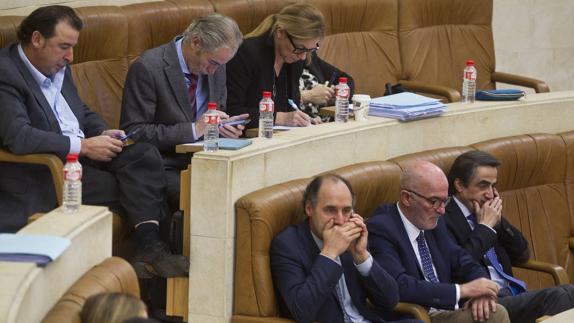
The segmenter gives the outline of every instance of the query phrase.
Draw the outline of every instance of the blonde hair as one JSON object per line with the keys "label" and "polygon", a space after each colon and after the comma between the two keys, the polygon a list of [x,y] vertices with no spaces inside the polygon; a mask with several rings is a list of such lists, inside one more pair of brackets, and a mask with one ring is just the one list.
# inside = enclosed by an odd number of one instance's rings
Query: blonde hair
{"label": "blonde hair", "polygon": [[146,305],[139,299],[129,294],[121,293],[101,293],[92,296],[87,299],[81,311],[80,316],[82,323],[121,323],[130,318],[142,316],[140,314],[146,311]]}
{"label": "blonde hair", "polygon": [[325,24],[323,14],[315,7],[309,4],[303,3],[289,5],[281,9],[278,13],[267,16],[254,30],[245,36],[245,38],[256,37],[268,32],[272,35],[278,27],[282,27],[288,34],[295,38],[304,39],[323,38],[325,34]]}

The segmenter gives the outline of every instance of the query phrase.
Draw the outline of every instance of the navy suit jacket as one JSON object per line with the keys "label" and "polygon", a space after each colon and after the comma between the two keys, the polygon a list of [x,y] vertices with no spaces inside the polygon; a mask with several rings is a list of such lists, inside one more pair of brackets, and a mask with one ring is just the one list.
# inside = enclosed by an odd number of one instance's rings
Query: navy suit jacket
{"label": "navy suit jacket", "polygon": [[458,205],[453,202],[446,207],[446,211],[444,216],[449,232],[456,242],[468,252],[477,261],[478,261],[486,267],[488,265],[484,256],[487,250],[494,246],[498,259],[506,273],[512,274],[512,264],[524,262],[529,259],[529,254],[528,243],[520,231],[509,223],[506,219],[502,218],[500,224],[495,227],[496,233],[484,225],[478,225],[475,230],[471,230],[470,226]]}
{"label": "navy suit jacket", "polygon": [[398,301],[398,292],[396,283],[391,276],[387,273],[374,261],[368,277],[362,277],[355,267],[350,253],[346,252],[340,256],[342,266],[327,258],[319,255],[320,251],[312,237],[308,220],[298,225],[289,227],[275,237],[272,242],[270,251],[273,280],[281,299],[280,304],[284,313],[286,306],[287,315],[299,322],[312,322],[316,321],[334,323],[343,322],[343,314],[336,295],[336,285],[344,272],[347,287],[353,303],[364,318],[374,322],[382,322],[381,317],[367,307],[366,296],[382,313],[390,313]]}
{"label": "navy suit jacket", "polygon": [[[20,57],[15,43],[0,50],[0,146],[15,154],[46,153],[55,154],[64,160],[70,148],[70,139],[63,135],[57,120],[41,89]],[[14,232],[26,224],[28,216],[36,212],[48,212],[58,205],[49,170],[45,166],[16,163],[0,163],[0,232]],[[99,135],[107,128],[105,122],[85,105],[79,97],[68,66],[66,70],[61,92],[76,118],[86,138]]]}
{"label": "navy suit jacket", "polygon": [[400,215],[396,204],[388,204],[379,207],[367,222],[369,234],[369,247],[374,258],[386,271],[394,277],[399,286],[400,301],[409,302],[429,307],[451,310],[455,309],[456,297],[455,283],[462,284],[483,277],[488,278],[488,274],[482,266],[473,260],[467,252],[452,241],[448,234],[443,217],[439,218],[438,224],[435,229],[425,231],[425,236],[440,283],[432,283],[425,280]]}

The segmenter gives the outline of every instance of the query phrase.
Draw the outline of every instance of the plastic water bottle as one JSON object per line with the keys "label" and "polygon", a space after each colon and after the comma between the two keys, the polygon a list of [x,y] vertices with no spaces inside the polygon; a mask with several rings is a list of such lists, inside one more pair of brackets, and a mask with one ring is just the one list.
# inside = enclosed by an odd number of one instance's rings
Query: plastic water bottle
{"label": "plastic water bottle", "polygon": [[350,89],[347,83],[347,77],[340,77],[338,85],[336,87],[336,99],[335,103],[336,107],[335,121],[345,123],[348,121],[349,109],[349,103]]}
{"label": "plastic water bottle", "polygon": [[463,76],[462,97],[462,103],[474,103],[475,101],[476,87],[477,71],[474,65],[474,61],[470,59],[466,63],[466,67],[465,67]]}
{"label": "plastic water bottle", "polygon": [[263,97],[259,104],[259,137],[271,139],[273,135],[274,118],[273,114],[274,110],[274,102],[271,97],[271,92],[267,91],[263,91]]}
{"label": "plastic water bottle", "polygon": [[219,137],[219,126],[220,118],[218,113],[216,109],[216,103],[210,102],[208,104],[208,111],[204,115],[205,130],[204,137],[204,151],[210,152],[214,152],[218,151],[219,147],[218,143]]}
{"label": "plastic water bottle", "polygon": [[63,169],[64,175],[63,202],[63,211],[66,213],[77,213],[82,203],[82,167],[78,160],[78,154],[68,154],[66,158],[66,163]]}

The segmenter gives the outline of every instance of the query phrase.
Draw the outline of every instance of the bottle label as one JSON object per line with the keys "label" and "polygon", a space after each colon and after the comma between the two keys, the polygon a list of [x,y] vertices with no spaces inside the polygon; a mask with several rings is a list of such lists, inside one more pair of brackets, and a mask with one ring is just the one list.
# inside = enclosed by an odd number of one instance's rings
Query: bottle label
{"label": "bottle label", "polygon": [[348,87],[342,88],[337,87],[336,90],[336,96],[339,97],[344,97],[348,98],[350,94],[350,89]]}
{"label": "bottle label", "polygon": [[260,112],[273,112],[274,108],[274,106],[273,102],[260,102],[259,107]]}
{"label": "bottle label", "polygon": [[476,71],[470,70],[464,72],[464,79],[469,80],[476,80],[477,76],[477,75]]}
{"label": "bottle label", "polygon": [[204,117],[204,122],[207,124],[214,125],[218,125],[219,123],[220,116],[217,114],[205,114]]}
{"label": "bottle label", "polygon": [[81,180],[82,176],[82,172],[79,170],[75,170],[71,171],[67,170],[64,170],[64,180]]}

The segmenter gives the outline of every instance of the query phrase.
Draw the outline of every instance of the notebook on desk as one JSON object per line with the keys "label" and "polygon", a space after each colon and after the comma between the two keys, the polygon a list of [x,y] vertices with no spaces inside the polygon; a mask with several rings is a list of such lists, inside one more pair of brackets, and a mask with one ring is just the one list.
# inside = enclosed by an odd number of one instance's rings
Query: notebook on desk
{"label": "notebook on desk", "polygon": [[16,234],[0,233],[0,261],[19,262],[31,262],[43,266],[59,257],[71,243],[69,239],[55,236],[40,235]]}
{"label": "notebook on desk", "polygon": [[247,146],[251,144],[252,142],[251,140],[247,139],[241,139],[223,138],[219,138],[218,143],[219,143],[219,147],[220,149],[229,150],[237,150]]}

